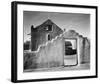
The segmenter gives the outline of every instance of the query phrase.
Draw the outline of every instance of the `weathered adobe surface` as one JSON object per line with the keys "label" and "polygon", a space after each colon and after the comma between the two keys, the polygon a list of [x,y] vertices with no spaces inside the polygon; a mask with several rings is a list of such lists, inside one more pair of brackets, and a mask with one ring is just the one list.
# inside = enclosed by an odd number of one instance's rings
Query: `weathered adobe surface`
{"label": "weathered adobe surface", "polygon": [[47,68],[56,67],[63,66],[64,60],[63,61],[64,52],[63,54],[64,50],[64,40],[63,38],[71,39],[73,38],[77,39],[77,53],[79,57],[79,63],[83,63],[90,62],[90,43],[88,39],[86,38],[85,38],[77,33],[73,30],[69,30],[71,31],[65,32],[61,35],[60,36],[55,38],[55,40],[53,40],[42,45],[41,46],[41,47],[37,49],[39,51],[37,52],[30,52],[24,53],[24,69],[32,69],[43,68]]}
{"label": "weathered adobe surface", "polygon": [[63,51],[64,47],[63,49],[64,46],[63,39],[61,35],[58,37],[57,37],[54,39],[48,42],[46,42],[46,43],[41,45],[37,50],[38,51],[34,51],[29,53],[29,52],[23,54],[25,55],[24,58],[24,69],[32,69],[43,68],[47,68],[58,67],[63,66],[64,60],[63,59],[64,53],[62,53],[64,50]]}

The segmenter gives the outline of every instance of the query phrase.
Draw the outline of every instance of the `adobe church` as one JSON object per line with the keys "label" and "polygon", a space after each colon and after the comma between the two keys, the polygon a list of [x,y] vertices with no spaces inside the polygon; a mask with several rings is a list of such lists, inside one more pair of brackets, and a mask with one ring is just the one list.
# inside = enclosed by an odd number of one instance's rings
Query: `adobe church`
{"label": "adobe church", "polygon": [[[89,40],[85,37],[84,37],[78,33],[76,31],[72,30],[67,31],[63,30],[52,21],[49,19],[47,20],[43,23],[40,25],[36,27],[35,28],[32,24],[31,29],[31,46],[30,44],[31,51],[31,64],[27,66],[26,65],[28,64],[25,65],[25,69],[33,68],[33,70],[35,65],[35,68],[46,68],[59,67],[63,67],[67,64],[63,61],[65,60],[66,62],[65,58],[67,59],[68,55],[70,59],[71,56],[77,56],[73,58],[75,58],[75,63],[74,61],[73,65],[78,66],[83,63],[89,63],[90,61],[90,44]],[[72,45],[71,41],[74,42],[75,46],[75,48],[72,47]],[[34,56],[33,58],[32,56],[33,54]],[[28,63],[29,61],[26,62]]]}

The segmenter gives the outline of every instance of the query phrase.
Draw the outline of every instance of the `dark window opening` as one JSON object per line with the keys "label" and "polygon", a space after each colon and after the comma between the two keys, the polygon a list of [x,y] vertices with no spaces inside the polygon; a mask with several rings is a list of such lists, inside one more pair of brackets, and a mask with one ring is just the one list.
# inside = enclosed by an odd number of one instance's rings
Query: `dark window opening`
{"label": "dark window opening", "polygon": [[52,31],[52,25],[47,25],[46,30],[48,31]]}
{"label": "dark window opening", "polygon": [[51,40],[51,38],[49,34],[48,35],[48,40]]}

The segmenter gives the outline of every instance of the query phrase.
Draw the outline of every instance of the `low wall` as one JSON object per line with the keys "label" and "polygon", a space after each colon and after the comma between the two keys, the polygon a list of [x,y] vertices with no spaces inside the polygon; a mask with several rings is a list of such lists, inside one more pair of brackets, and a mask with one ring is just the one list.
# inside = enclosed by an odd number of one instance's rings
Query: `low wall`
{"label": "low wall", "polygon": [[63,45],[64,45],[62,37],[59,37],[51,43],[47,43],[49,44],[46,46],[44,46],[40,47],[40,49],[38,53],[29,52],[31,53],[27,52],[25,56],[25,54],[24,52],[25,57],[24,55],[24,69],[33,69],[42,68],[46,68],[59,67],[63,65],[64,61],[63,57],[64,55],[63,51],[64,51]]}

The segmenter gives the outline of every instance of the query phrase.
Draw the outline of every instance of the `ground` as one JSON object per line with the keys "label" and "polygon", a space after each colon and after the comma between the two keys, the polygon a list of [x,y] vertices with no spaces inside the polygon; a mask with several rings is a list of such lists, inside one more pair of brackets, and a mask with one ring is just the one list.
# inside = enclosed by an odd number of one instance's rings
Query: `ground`
{"label": "ground", "polygon": [[65,55],[64,58],[64,65],[77,65],[77,61],[78,59],[77,54],[73,55]]}
{"label": "ground", "polygon": [[33,69],[27,70],[24,71],[26,72],[38,72],[43,71],[41,72],[48,71],[61,71],[65,70],[63,71],[70,70],[85,70],[90,69],[90,64],[88,63],[83,63],[85,64],[80,64],[80,66],[69,66],[63,67],[65,66],[52,68],[47,69],[49,68],[40,69],[36,69],[32,70]]}

